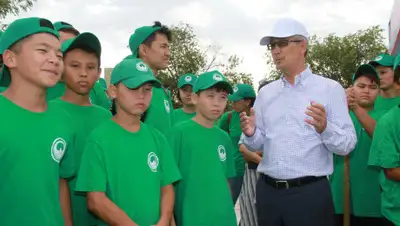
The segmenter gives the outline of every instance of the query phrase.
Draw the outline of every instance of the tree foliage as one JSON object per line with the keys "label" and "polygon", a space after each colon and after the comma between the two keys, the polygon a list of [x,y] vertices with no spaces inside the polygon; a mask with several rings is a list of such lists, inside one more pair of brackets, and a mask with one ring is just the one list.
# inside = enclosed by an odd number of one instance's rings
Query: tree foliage
{"label": "tree foliage", "polygon": [[20,10],[25,11],[31,8],[36,0],[0,0],[0,18],[4,19],[7,15],[11,14],[13,15],[17,15],[22,11]]}
{"label": "tree foliage", "polygon": [[170,45],[171,56],[170,57],[170,65],[166,70],[160,71],[158,76],[163,83],[171,92],[172,98],[176,107],[179,107],[177,82],[179,77],[184,74],[190,73],[198,75],[204,72],[218,69],[225,75],[232,84],[241,83],[248,83],[252,85],[251,74],[240,72],[238,72],[238,68],[242,62],[242,59],[236,55],[229,56],[225,61],[224,58],[224,54],[221,53],[222,48],[217,45],[210,45],[205,48],[202,48],[192,28],[189,24],[181,24],[170,27],[173,36]]}
{"label": "tree foliage", "polygon": [[[355,33],[346,35],[342,37],[332,34],[331,34],[326,37],[318,37],[315,35],[311,36],[309,40],[309,46],[307,58],[307,62],[314,74],[319,74],[337,81],[347,88],[351,83],[352,76],[356,69],[360,64],[367,63],[376,56],[381,53],[387,52],[387,48],[385,47],[383,35],[383,29],[378,26],[374,26],[369,28],[360,30]],[[269,77],[276,79],[280,74],[274,67],[270,53],[266,52],[266,58],[267,64],[273,68],[269,73]]]}

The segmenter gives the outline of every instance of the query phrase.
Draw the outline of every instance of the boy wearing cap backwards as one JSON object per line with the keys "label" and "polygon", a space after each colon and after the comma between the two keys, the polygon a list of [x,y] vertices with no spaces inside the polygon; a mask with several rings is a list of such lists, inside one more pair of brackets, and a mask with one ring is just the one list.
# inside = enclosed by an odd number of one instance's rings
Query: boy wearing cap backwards
{"label": "boy wearing cap backwards", "polygon": [[173,112],[174,124],[178,123],[179,122],[185,121],[195,116],[196,112],[195,106],[192,100],[192,94],[193,86],[197,80],[197,76],[193,74],[186,74],[181,76],[178,80],[179,98],[183,104],[182,108],[176,109]]}
{"label": "boy wearing cap backwards", "polygon": [[[91,131],[100,123],[111,117],[111,113],[107,110],[96,105],[90,104],[89,94],[100,75],[100,67],[101,45],[99,40],[93,33],[82,33],[76,37],[65,41],[61,47],[64,57],[64,71],[63,76],[66,87],[64,95],[59,99],[52,100],[52,102],[57,104],[69,112],[70,116],[67,120],[75,124],[70,125],[76,132],[74,154],[75,160],[76,172],[78,171],[80,164],[85,142]],[[95,223],[87,209],[86,198],[84,195],[75,192],[76,176],[72,180],[68,181],[69,190],[71,195],[71,202],[74,226],[91,226]]]}
{"label": "boy wearing cap backwards", "polygon": [[[74,136],[67,121],[60,120],[67,112],[63,109],[46,102],[46,89],[54,85],[60,79],[63,68],[62,55],[60,49],[59,34],[55,31],[51,22],[46,19],[33,17],[16,20],[8,26],[0,41],[0,50],[4,64],[3,75],[10,76],[11,85],[0,96],[0,117],[2,128],[0,134],[0,164],[3,169],[0,173],[1,182],[5,186],[0,186],[0,213],[1,225],[32,225],[51,226],[72,225],[68,202],[69,198],[68,189],[66,180],[61,178],[70,178],[74,173],[72,145]],[[65,223],[63,217],[62,208],[64,211]]]}
{"label": "boy wearing cap backwards", "polygon": [[[170,52],[169,43],[171,39],[171,31],[165,26],[164,26],[159,22],[155,22],[154,26],[144,26],[137,29],[135,31],[130,37],[129,42],[129,46],[133,55],[127,57],[139,58],[143,60],[151,69],[156,77],[158,71],[168,68]],[[158,88],[154,87],[153,94],[149,108],[144,113],[141,120],[148,124],[153,126],[165,135],[169,133],[173,123],[172,104],[167,92],[162,87]]]}
{"label": "boy wearing cap backwards", "polygon": [[[400,104],[390,110],[381,118],[376,127],[373,140],[371,145],[371,149],[369,159],[369,164],[373,166],[377,166],[381,168],[380,183],[382,189],[381,200],[381,211],[383,216],[395,225],[400,225],[400,160],[400,112]],[[400,62],[400,58],[398,56],[394,65],[395,73],[395,79],[399,79],[400,70],[399,66]]]}
{"label": "boy wearing cap backwards", "polygon": [[174,201],[174,192],[172,184],[180,179],[180,174],[174,159],[173,154],[166,138],[157,130],[140,121],[140,116],[147,108],[151,99],[153,86],[160,87],[160,82],[156,80],[148,66],[138,59],[125,59],[112,70],[111,78],[110,95],[116,100],[117,112],[113,118],[104,122],[92,131],[87,141],[77,181],[76,191],[87,192],[88,208],[103,221],[97,225],[121,225],[125,226],[142,225],[169,225],[173,211]]}
{"label": "boy wearing cap backwards", "polygon": [[175,218],[177,226],[202,226],[207,225],[230,226],[236,226],[236,219],[229,186],[227,179],[235,176],[235,171],[233,155],[234,148],[228,134],[223,131],[214,125],[215,120],[217,120],[223,112],[226,106],[228,94],[232,93],[232,88],[223,75],[217,71],[211,71],[200,75],[193,88],[193,100],[196,105],[196,114],[192,119],[180,123],[174,126],[170,135],[171,144],[182,176],[182,179],[175,186],[176,195],[175,214]]}
{"label": "boy wearing cap backwards", "polygon": [[368,63],[374,66],[376,70],[380,76],[380,87],[381,91],[379,96],[377,97],[375,105],[375,109],[380,110],[388,110],[396,106],[400,103],[400,83],[399,76],[394,76],[394,70],[393,66],[395,62],[395,57],[387,54],[380,54],[373,60]]}
{"label": "boy wearing cap backwards", "polygon": [[[242,132],[240,126],[240,112],[249,112],[254,103],[256,95],[254,90],[252,86],[247,84],[237,84],[233,89],[233,94],[229,96],[229,100],[233,102],[233,111],[227,112],[221,116],[219,123],[220,128],[228,133],[232,141],[233,145],[235,149],[234,156],[235,159],[236,177],[229,180],[232,188],[233,203],[236,203],[242,188],[243,179],[245,168],[245,160],[243,154],[240,152],[238,143],[240,139]],[[255,157],[252,155],[248,155],[245,157]]]}
{"label": "boy wearing cap backwards", "polygon": [[[380,78],[374,67],[369,64],[364,64],[359,66],[352,79],[353,83],[352,87],[347,92],[347,98],[349,106],[351,119],[354,125],[357,136],[357,143],[355,148],[350,155],[350,178],[351,188],[350,186],[352,214],[351,225],[358,226],[379,225],[381,226],[388,225],[386,220],[382,216],[380,210],[380,197],[379,172],[379,168],[368,165],[368,161],[372,137],[373,136],[376,122],[386,111],[382,110],[375,110],[374,105],[375,101],[379,93],[379,88]],[[330,180],[336,212],[336,225],[343,225],[343,208],[344,156],[334,155],[334,171]]]}

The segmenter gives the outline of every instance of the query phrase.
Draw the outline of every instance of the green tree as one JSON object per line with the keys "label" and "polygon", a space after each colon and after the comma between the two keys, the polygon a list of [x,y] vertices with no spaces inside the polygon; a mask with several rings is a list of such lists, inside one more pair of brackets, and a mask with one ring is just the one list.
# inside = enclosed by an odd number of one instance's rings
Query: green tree
{"label": "green tree", "polygon": [[[378,54],[387,52],[387,49],[384,43],[383,30],[380,26],[374,26],[369,28],[360,30],[355,33],[346,35],[342,37],[332,34],[331,34],[326,37],[318,37],[314,35],[310,37],[307,58],[307,62],[314,74],[319,74],[337,81],[347,88],[351,83],[352,76],[356,69],[360,64],[367,63]],[[270,52],[266,52],[266,59],[267,63],[272,69],[269,74],[271,78],[276,79],[280,74],[273,65]]]}
{"label": "green tree", "polygon": [[22,9],[22,11],[26,11],[29,9],[33,6],[33,2],[37,1],[35,0],[0,0],[0,16],[3,20],[8,14],[18,15]]}
{"label": "green tree", "polygon": [[210,45],[205,48],[200,47],[200,44],[194,32],[192,27],[188,24],[181,23],[181,24],[170,26],[173,36],[170,45],[171,56],[170,57],[170,65],[166,70],[160,71],[159,76],[160,79],[166,87],[170,90],[175,107],[179,107],[177,81],[180,76],[187,73],[197,74],[197,75],[210,70],[218,69],[227,76],[228,80],[234,83],[243,82],[251,84],[251,74],[240,72],[238,72],[238,68],[242,62],[241,58],[235,55],[228,57],[224,64],[224,54],[221,53],[222,48],[217,45]]}

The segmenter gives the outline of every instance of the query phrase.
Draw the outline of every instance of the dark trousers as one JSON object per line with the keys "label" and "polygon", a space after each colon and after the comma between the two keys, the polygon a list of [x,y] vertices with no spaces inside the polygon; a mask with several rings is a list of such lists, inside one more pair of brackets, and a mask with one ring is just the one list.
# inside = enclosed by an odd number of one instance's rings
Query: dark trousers
{"label": "dark trousers", "polygon": [[304,185],[287,189],[278,189],[266,183],[263,176],[260,176],[256,188],[256,204],[258,223],[259,226],[334,226],[334,209],[331,191],[329,183],[327,179],[323,179]]}
{"label": "dark trousers", "polygon": [[242,189],[243,181],[243,176],[238,176],[236,177],[231,178],[227,179],[229,180],[230,187],[231,185],[232,198],[234,205],[235,205],[238,199]]}
{"label": "dark trousers", "polygon": [[[384,218],[366,217],[358,217],[351,215],[350,220],[350,222],[351,226],[396,226],[388,220]],[[336,215],[335,216],[335,226],[343,226],[343,214],[338,214]]]}

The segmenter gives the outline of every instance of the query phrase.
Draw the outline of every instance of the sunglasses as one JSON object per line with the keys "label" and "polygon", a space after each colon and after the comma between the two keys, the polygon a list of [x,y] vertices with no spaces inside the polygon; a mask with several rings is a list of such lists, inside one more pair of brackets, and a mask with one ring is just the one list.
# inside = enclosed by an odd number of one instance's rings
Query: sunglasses
{"label": "sunglasses", "polygon": [[272,50],[276,48],[276,47],[283,48],[289,45],[289,43],[299,43],[303,41],[304,40],[280,40],[275,42],[274,42],[267,45],[268,50]]}

